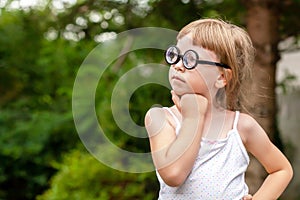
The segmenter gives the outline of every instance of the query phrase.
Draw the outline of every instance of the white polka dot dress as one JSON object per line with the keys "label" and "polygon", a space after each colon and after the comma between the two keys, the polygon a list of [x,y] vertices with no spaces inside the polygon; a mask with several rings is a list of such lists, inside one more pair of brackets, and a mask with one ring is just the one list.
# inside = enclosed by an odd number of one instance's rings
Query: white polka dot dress
{"label": "white polka dot dress", "polygon": [[[200,150],[190,174],[182,185],[178,187],[171,187],[165,184],[161,178],[158,172],[156,173],[160,184],[159,200],[198,200],[239,200],[248,193],[248,188],[245,182],[245,172],[249,163],[249,157],[238,132],[237,128],[237,124],[239,116],[239,112],[237,110],[235,117],[233,128],[224,139],[213,140],[209,140],[205,138],[202,138]],[[170,109],[166,108],[172,115],[175,119],[177,124],[176,130],[181,127],[179,121]]]}

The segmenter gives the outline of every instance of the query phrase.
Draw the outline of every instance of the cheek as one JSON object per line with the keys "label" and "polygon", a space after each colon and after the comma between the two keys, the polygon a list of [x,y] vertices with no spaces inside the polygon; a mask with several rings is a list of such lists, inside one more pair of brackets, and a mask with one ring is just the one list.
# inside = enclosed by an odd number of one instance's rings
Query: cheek
{"label": "cheek", "polygon": [[190,81],[189,82],[191,86],[196,93],[201,93],[203,94],[208,92],[215,84],[218,74],[216,73],[212,70],[206,69],[208,70],[203,69],[205,70],[199,70],[190,77]]}
{"label": "cheek", "polygon": [[174,73],[174,72],[170,66],[168,77],[169,78],[169,82],[171,82],[171,78]]}
{"label": "cheek", "polygon": [[207,87],[206,85],[207,85],[205,80],[203,76],[200,73],[196,73],[188,77],[189,80],[188,85],[189,83],[189,87],[193,89],[195,93],[203,93],[204,91]]}
{"label": "cheek", "polygon": [[218,77],[220,74],[220,72],[216,69],[218,68],[210,68],[206,67],[208,68],[204,68],[200,71],[199,69],[198,72],[199,76],[202,81],[206,83],[207,87],[209,87],[213,86],[218,78]]}

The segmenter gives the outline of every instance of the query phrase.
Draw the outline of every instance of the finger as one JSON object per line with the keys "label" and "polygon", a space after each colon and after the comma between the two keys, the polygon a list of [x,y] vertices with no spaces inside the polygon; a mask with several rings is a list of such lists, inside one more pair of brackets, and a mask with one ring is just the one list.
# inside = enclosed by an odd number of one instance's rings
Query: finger
{"label": "finger", "polygon": [[181,111],[180,100],[179,96],[172,90],[171,89],[172,100],[175,105],[179,111]]}
{"label": "finger", "polygon": [[248,194],[249,195],[244,196],[242,200],[252,200],[252,195]]}

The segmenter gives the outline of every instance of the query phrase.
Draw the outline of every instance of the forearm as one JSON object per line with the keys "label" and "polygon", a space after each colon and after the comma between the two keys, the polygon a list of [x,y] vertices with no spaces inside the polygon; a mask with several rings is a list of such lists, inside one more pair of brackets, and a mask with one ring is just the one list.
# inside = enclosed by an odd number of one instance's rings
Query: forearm
{"label": "forearm", "polygon": [[188,163],[189,162],[194,162],[189,159],[197,156],[199,149],[202,135],[203,121],[203,117],[196,119],[183,119],[179,133],[173,141],[167,146],[157,152],[153,152],[155,157],[156,165],[161,168],[166,167],[172,164],[173,166],[181,163],[182,162]]}
{"label": "forearm", "polygon": [[[158,136],[151,139],[152,143],[151,147],[154,163],[161,177],[165,182],[167,184],[171,186],[178,186],[182,184],[191,171],[199,151],[206,111],[208,106],[208,102],[206,98],[200,95],[194,94],[185,94],[179,98],[173,91],[172,95],[172,99],[181,115],[182,119],[181,125],[179,133],[175,135],[174,126],[170,126],[166,125],[157,135]],[[152,134],[157,132],[152,130]],[[165,139],[165,141],[161,141],[160,139]]]}
{"label": "forearm", "polygon": [[202,137],[203,121],[203,117],[198,117],[200,118],[196,120],[194,119],[183,119],[182,126],[180,131],[177,137],[173,143],[171,144],[165,154],[165,159],[177,160],[173,163],[176,165],[176,164],[181,167],[185,166],[189,168],[193,166],[194,162],[199,151],[201,139]]}
{"label": "forearm", "polygon": [[161,176],[168,185],[175,186],[180,185],[186,178],[192,169],[194,163],[199,151],[202,134],[204,116],[202,116],[197,119],[183,119],[181,128],[179,133],[175,140],[167,147],[156,156],[156,162],[157,160],[156,166],[161,166],[159,172]]}
{"label": "forearm", "polygon": [[292,170],[281,170],[279,171],[278,171],[268,175],[264,182],[257,192],[254,194],[253,199],[254,200],[274,200],[279,198],[279,197],[283,192],[289,183],[292,177]]}

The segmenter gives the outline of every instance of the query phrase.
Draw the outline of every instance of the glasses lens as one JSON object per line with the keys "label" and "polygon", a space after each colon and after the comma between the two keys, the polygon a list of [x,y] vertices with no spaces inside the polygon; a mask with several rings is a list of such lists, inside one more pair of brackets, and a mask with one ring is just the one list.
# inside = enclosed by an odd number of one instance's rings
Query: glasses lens
{"label": "glasses lens", "polygon": [[198,56],[196,52],[192,50],[188,50],[184,55],[183,58],[183,62],[184,66],[188,69],[190,69],[194,68],[197,64]]}
{"label": "glasses lens", "polygon": [[178,62],[179,58],[179,50],[174,46],[170,47],[169,47],[166,52],[165,54],[165,58],[168,64],[176,64],[174,63]]}

